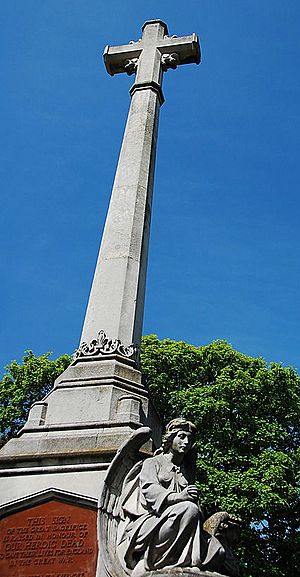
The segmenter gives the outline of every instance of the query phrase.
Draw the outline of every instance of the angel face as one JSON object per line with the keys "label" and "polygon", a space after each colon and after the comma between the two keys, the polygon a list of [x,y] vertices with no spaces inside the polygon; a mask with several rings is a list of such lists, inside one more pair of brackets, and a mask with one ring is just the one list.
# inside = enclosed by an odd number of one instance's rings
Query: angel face
{"label": "angel face", "polygon": [[193,442],[193,437],[191,432],[188,432],[183,430],[179,430],[176,434],[172,441],[172,444],[171,449],[173,453],[184,455],[190,450]]}

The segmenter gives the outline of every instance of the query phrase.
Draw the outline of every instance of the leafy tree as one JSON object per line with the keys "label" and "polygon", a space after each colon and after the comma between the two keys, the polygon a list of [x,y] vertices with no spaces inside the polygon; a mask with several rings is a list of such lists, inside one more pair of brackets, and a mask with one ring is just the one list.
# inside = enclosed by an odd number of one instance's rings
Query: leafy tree
{"label": "leafy tree", "polygon": [[39,357],[35,356],[32,351],[27,351],[23,359],[23,364],[18,364],[15,360],[6,366],[6,373],[0,383],[0,443],[2,444],[14,436],[17,432],[25,423],[30,408],[33,403],[46,395],[52,387],[55,380],[70,363],[71,357],[67,355],[61,356],[55,360],[49,359],[50,353],[47,353]]}
{"label": "leafy tree", "polygon": [[250,577],[298,577],[300,573],[300,496],[299,492],[300,472],[299,426],[300,418],[300,378],[292,368],[284,368],[279,364],[273,363],[268,367],[263,358],[252,358],[236,351],[224,341],[216,341],[209,345],[198,348],[185,343],[168,340],[160,341],[154,335],[144,337],[141,355],[143,370],[157,406],[165,422],[179,415],[189,418],[196,423],[198,431],[198,443],[197,478],[201,501],[209,512],[213,511],[216,503],[218,508],[238,515],[243,519],[244,525],[240,549],[238,553],[243,565],[243,575]]}

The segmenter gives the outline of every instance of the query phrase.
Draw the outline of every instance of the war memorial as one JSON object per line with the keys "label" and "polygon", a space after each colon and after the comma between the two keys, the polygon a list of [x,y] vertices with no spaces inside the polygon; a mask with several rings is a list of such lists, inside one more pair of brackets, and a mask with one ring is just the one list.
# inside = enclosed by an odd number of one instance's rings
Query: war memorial
{"label": "war memorial", "polygon": [[32,406],[26,423],[17,436],[6,444],[0,452],[0,516],[1,528],[0,551],[0,577],[124,577],[189,575],[238,577],[239,565],[232,552],[232,546],[239,536],[240,520],[220,511],[207,519],[203,518],[193,477],[195,427],[192,422],[178,418],[170,422],[162,436],[161,423],[141,374],[139,363],[139,348],[141,340],[158,123],[160,108],[164,101],[162,83],[164,72],[185,64],[200,64],[200,47],[197,35],[170,37],[166,24],[158,19],[143,24],[141,40],[121,46],[106,47],[104,53],[105,66],[110,75],[125,72],[135,78],[130,90],[131,102],[108,212],[80,342],[72,363],[56,381],[54,387],[46,397]]}

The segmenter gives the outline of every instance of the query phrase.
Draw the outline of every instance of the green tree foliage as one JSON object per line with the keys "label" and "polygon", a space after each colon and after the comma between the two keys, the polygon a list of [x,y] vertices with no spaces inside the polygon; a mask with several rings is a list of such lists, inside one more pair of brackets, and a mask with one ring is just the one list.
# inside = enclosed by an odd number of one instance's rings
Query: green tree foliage
{"label": "green tree foliage", "polygon": [[15,435],[25,422],[30,408],[33,402],[41,399],[48,393],[56,379],[70,363],[71,359],[68,355],[64,355],[54,360],[49,359],[50,353],[47,353],[39,357],[35,356],[32,351],[27,351],[23,359],[23,364],[18,364],[15,360],[6,366],[6,373],[0,383],[0,443],[2,444]]}
{"label": "green tree foliage", "polygon": [[165,422],[176,416],[182,415],[194,421],[198,430],[198,442],[197,478],[201,501],[208,512],[212,512],[215,507],[239,515],[244,523],[241,545],[238,553],[243,565],[243,575],[250,577],[300,577],[300,496],[299,492],[300,472],[299,426],[300,418],[300,378],[292,368],[284,368],[279,364],[273,363],[268,367],[262,358],[252,358],[236,351],[224,341],[216,341],[209,345],[198,348],[185,343],[168,340],[160,341],[154,335],[143,338],[142,355],[143,370],[157,407]]}

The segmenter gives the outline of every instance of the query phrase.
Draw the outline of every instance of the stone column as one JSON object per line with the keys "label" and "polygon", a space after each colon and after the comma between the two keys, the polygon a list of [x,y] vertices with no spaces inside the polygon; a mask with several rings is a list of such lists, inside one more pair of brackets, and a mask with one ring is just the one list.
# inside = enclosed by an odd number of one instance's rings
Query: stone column
{"label": "stone column", "polygon": [[85,319],[81,341],[88,343],[102,330],[110,337],[118,339],[127,347],[132,343],[139,345],[141,340],[149,237],[150,229],[153,184],[160,101],[158,92],[146,87],[142,90],[137,90],[133,93],[109,207]]}

